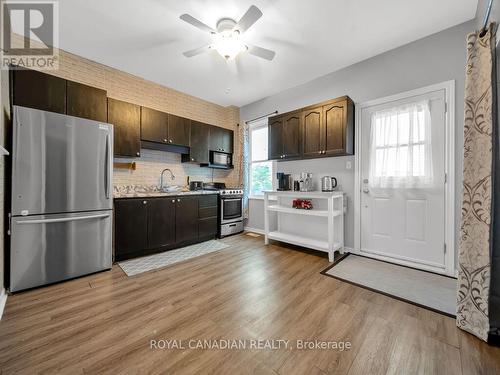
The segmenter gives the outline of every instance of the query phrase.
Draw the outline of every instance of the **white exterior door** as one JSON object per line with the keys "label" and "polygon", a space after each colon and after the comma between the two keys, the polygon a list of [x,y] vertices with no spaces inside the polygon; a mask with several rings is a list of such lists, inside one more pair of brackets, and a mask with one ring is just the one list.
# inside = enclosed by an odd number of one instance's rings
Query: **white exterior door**
{"label": "white exterior door", "polygon": [[[446,97],[446,93],[443,89],[416,96],[408,97],[362,108],[361,113],[360,145],[362,152],[360,163],[360,254],[446,274],[445,218]],[[411,124],[404,109],[417,103],[425,103],[428,131],[423,131],[424,126]],[[384,116],[392,112],[402,114],[398,126],[382,126],[377,119],[387,120]],[[417,132],[421,134],[408,137],[408,132],[412,134]],[[424,115],[418,112],[421,121]],[[423,147],[428,147],[425,153]]]}

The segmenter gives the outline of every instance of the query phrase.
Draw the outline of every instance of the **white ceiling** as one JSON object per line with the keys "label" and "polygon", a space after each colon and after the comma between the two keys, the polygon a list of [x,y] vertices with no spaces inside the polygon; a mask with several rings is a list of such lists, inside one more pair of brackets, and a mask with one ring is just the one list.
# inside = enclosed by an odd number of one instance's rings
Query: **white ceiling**
{"label": "white ceiling", "polygon": [[[477,0],[246,0],[64,0],[60,3],[60,47],[65,50],[209,101],[223,105],[244,105],[402,45],[474,18],[477,5]],[[214,28],[218,18],[229,17],[238,20],[252,4],[258,6],[265,15],[244,34],[244,39],[253,44],[275,50],[276,58],[271,62],[246,54],[240,55],[231,67],[215,51],[190,58],[183,57],[182,52],[210,43],[211,37],[179,19],[180,14],[189,13]]]}

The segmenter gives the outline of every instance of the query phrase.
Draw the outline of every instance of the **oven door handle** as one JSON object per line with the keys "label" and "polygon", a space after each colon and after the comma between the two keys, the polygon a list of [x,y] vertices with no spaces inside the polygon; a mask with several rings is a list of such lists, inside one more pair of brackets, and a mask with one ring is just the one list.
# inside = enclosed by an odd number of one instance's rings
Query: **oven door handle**
{"label": "oven door handle", "polygon": [[241,201],[242,198],[221,198],[225,201]]}

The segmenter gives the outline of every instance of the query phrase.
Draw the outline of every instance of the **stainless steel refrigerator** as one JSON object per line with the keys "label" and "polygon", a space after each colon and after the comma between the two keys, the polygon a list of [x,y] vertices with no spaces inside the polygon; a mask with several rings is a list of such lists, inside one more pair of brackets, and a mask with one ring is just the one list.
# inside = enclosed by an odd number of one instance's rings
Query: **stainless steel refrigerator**
{"label": "stainless steel refrigerator", "polygon": [[10,234],[10,291],[14,292],[111,268],[112,260],[112,194],[113,126],[109,124],[35,109],[13,106],[13,144]]}

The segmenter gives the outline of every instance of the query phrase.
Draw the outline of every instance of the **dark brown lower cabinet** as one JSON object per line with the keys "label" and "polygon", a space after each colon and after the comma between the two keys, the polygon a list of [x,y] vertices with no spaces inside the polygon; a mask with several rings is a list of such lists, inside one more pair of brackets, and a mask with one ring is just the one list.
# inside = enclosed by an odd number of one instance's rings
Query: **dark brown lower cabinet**
{"label": "dark brown lower cabinet", "polygon": [[138,199],[116,199],[114,203],[115,249],[115,260],[120,260],[128,258],[148,247],[148,200]]}
{"label": "dark brown lower cabinet", "polygon": [[198,239],[198,196],[181,196],[176,199],[176,216],[175,223],[176,243],[179,244],[195,241]]}
{"label": "dark brown lower cabinet", "polygon": [[148,204],[148,247],[153,248],[167,247],[175,244],[176,211],[175,198],[156,198],[154,199],[149,199]]}
{"label": "dark brown lower cabinet", "polygon": [[218,200],[217,195],[196,195],[192,196],[161,197],[155,198],[133,198],[115,199],[114,203],[115,215],[115,260],[117,261],[159,252],[210,239],[215,237],[217,233],[217,222]]}
{"label": "dark brown lower cabinet", "polygon": [[205,195],[203,196],[199,196],[198,225],[199,231],[198,235],[200,240],[210,239],[215,237],[217,233],[218,213],[218,195]]}

